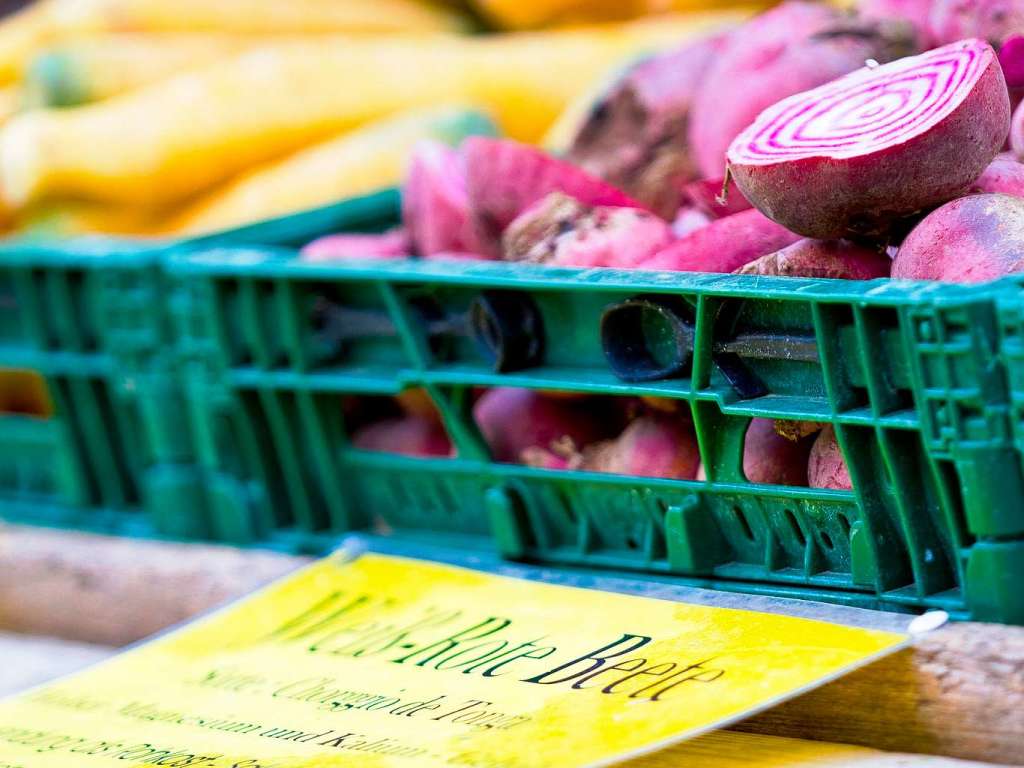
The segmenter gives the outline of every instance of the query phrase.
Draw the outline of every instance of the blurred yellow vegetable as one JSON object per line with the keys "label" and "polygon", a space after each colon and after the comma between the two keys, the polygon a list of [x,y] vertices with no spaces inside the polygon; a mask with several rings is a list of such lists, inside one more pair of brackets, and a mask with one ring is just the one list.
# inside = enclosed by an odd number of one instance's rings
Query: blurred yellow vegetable
{"label": "blurred yellow vegetable", "polygon": [[148,205],[182,199],[246,169],[367,121],[405,109],[459,101],[478,105],[494,115],[502,129],[516,139],[536,142],[570,100],[620,57],[702,32],[735,18],[727,14],[706,14],[667,23],[477,38],[437,38],[354,40],[342,46],[325,41],[279,44],[245,53],[98,104],[67,110],[38,110],[17,116],[0,131],[0,193],[9,206],[19,206],[44,197],[79,197]]}
{"label": "blurred yellow vegetable", "polygon": [[37,49],[51,39],[53,30],[48,13],[49,6],[42,1],[28,6],[14,14],[3,19],[0,23],[0,84],[7,84],[17,79],[21,74],[25,63]]}
{"label": "blurred yellow vegetable", "polygon": [[12,229],[16,235],[50,239],[95,234],[108,234],[142,236],[155,236],[165,227],[168,216],[167,211],[162,209],[141,209],[129,206],[79,201],[47,201],[29,207],[17,213],[12,223]]}
{"label": "blurred yellow vegetable", "polygon": [[276,163],[250,172],[187,209],[172,227],[171,232],[186,234],[216,230],[325,204],[400,183],[414,147],[422,139],[431,139],[455,145],[468,134],[495,134],[494,125],[484,114],[471,109],[453,106],[403,113],[399,116],[369,124],[362,128],[309,148]]}
{"label": "blurred yellow vegetable", "polygon": [[587,23],[635,18],[649,14],[723,10],[732,7],[758,4],[764,7],[774,3],[767,1],[759,3],[751,0],[472,0],[472,4],[491,22],[504,29],[532,29],[546,26]]}
{"label": "blurred yellow vegetable", "polygon": [[424,0],[51,0],[51,18],[58,29],[69,30],[146,32],[155,31],[191,31],[278,34],[340,32],[378,33],[459,31],[466,29],[466,17],[452,10]]}
{"label": "blurred yellow vegetable", "polygon": [[27,107],[69,106],[101,100],[183,71],[200,68],[219,58],[253,47],[265,41],[249,36],[202,34],[166,34],[114,34],[91,36],[52,45],[42,49],[32,60],[23,76],[24,102]]}
{"label": "blurred yellow vegetable", "polygon": [[256,35],[283,35],[337,33],[375,34],[457,32],[466,31],[471,25],[465,15],[452,8],[422,0],[38,0],[32,5],[0,22],[0,84],[6,84],[18,78],[35,53],[45,46],[90,34],[105,33],[196,32]]}
{"label": "blurred yellow vegetable", "polygon": [[0,87],[0,125],[14,115],[23,105],[23,94],[20,88],[15,85],[6,86]]}

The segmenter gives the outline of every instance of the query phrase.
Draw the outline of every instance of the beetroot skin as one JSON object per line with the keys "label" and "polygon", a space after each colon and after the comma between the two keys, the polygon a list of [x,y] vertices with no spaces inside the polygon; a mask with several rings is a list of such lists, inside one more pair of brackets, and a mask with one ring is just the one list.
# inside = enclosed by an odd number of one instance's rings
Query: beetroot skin
{"label": "beetroot skin", "polygon": [[[807,487],[807,464],[811,441],[805,440],[798,442],[785,438],[777,433],[774,420],[756,418],[751,420],[744,438],[743,474],[750,483]],[[695,478],[701,482],[707,479],[705,467],[701,465]]]}
{"label": "beetroot skin", "polygon": [[[794,232],[825,240],[851,235],[883,235],[896,222],[963,194],[1002,148],[1009,128],[1009,99],[1000,66],[991,47],[979,40],[969,40],[877,67],[867,67],[827,85],[782,101],[765,111],[728,149],[729,169],[747,198],[770,218]],[[905,90],[908,76],[933,85]],[[901,120],[894,128],[891,110],[897,103]]]}
{"label": "beetroot skin", "polygon": [[630,68],[593,106],[570,146],[567,159],[618,187],[666,219],[674,217],[680,201],[678,191],[684,182],[697,177],[687,138],[691,107],[696,90],[713,59],[725,45],[725,37],[719,36],[691,43],[647,59]]}
{"label": "beetroot skin", "polygon": [[915,227],[902,244],[893,263],[892,277],[902,279],[936,280],[963,283],[985,282],[1007,274],[1024,271],[1024,199],[1003,194],[980,194],[969,196],[950,202],[930,214]]}
{"label": "beetroot skin", "polygon": [[621,191],[568,162],[554,158],[541,150],[515,141],[474,136],[466,139],[460,147],[465,160],[471,219],[482,253],[497,257],[501,251],[500,238],[507,226],[530,206],[552,192],[563,192],[585,205],[639,208],[644,207]]}
{"label": "beetroot skin", "polygon": [[759,257],[778,250],[797,241],[800,237],[771,221],[757,210],[749,210],[714,221],[678,240],[672,245],[641,263],[640,268],[647,270],[693,271],[706,272],[731,272]]}
{"label": "beetroot skin", "polygon": [[407,415],[402,417],[375,422],[357,431],[352,438],[353,445],[363,450],[385,452],[417,457],[444,457],[453,455],[453,447],[443,428],[436,420],[413,415]]}
{"label": "beetroot skin", "polygon": [[1005,153],[996,157],[972,185],[969,191],[974,194],[983,193],[1002,193],[1024,198],[1024,164],[1020,163],[1012,154]]}
{"label": "beetroot skin", "polygon": [[470,217],[464,165],[461,157],[454,149],[440,142],[426,140],[419,143],[413,155],[402,191],[402,217],[413,247],[418,255],[425,256],[441,252],[461,252],[478,253],[480,249]]}
{"label": "beetroot skin", "polygon": [[696,95],[690,125],[689,138],[701,175],[710,178],[722,176],[726,151],[734,138],[764,109],[788,96],[821,85],[862,66],[867,59],[886,61],[915,52],[909,24],[881,25],[865,22],[854,27],[850,19],[826,4],[790,0],[755,18],[730,35],[728,44],[709,69]]}
{"label": "beetroot skin", "polygon": [[848,490],[853,490],[851,478],[833,427],[827,424],[821,431],[811,448],[807,470],[808,485],[813,488]]}
{"label": "beetroot skin", "polygon": [[891,259],[875,250],[843,240],[823,240],[803,239],[783,249],[755,260],[735,271],[739,274],[767,275],[859,280],[863,280],[890,276]]}
{"label": "beetroot skin", "polygon": [[584,452],[580,470],[632,476],[679,479],[694,479],[700,464],[700,456],[696,438],[691,424],[678,416],[662,413],[651,413],[634,419],[616,439],[599,444]]}
{"label": "beetroot skin", "polygon": [[533,390],[514,388],[493,388],[484,393],[476,403],[473,410],[475,420],[496,461],[517,463],[525,460],[528,451],[539,450],[567,453],[607,437],[606,429],[587,407],[586,401],[552,398]]}
{"label": "beetroot skin", "polygon": [[502,241],[504,258],[513,261],[525,261],[563,266],[632,268],[669,245],[673,240],[673,231],[666,222],[652,213],[638,209],[605,207],[588,208],[564,194],[555,192],[534,204],[512,222],[505,231]]}
{"label": "beetroot skin", "polygon": [[324,236],[313,241],[302,248],[300,256],[303,260],[316,262],[355,259],[377,259],[400,258],[410,255],[412,250],[410,241],[405,230],[398,228],[379,235],[363,234],[339,234]]}

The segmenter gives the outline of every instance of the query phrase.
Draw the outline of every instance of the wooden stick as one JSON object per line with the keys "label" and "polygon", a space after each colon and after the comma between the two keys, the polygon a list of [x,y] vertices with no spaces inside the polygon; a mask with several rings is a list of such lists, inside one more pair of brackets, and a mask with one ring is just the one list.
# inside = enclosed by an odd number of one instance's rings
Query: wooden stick
{"label": "wooden stick", "polygon": [[[923,753],[1010,764],[1024,764],[1024,628],[971,623],[952,624],[921,639],[915,647],[871,665],[825,687],[741,723],[738,731],[868,746],[898,752]],[[81,534],[12,527],[0,531],[0,628],[113,645],[126,644],[245,593],[308,562],[305,558],[224,547],[117,539]]]}

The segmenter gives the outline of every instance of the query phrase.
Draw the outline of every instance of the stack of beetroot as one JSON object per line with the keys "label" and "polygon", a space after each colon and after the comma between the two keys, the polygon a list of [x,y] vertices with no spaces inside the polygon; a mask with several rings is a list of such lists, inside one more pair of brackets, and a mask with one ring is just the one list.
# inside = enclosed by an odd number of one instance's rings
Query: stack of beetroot
{"label": "stack of beetroot", "polygon": [[[573,267],[742,273],[848,279],[897,278],[980,283],[1024,268],[1024,105],[1010,113],[1024,90],[1024,0],[863,0],[855,13],[796,0],[785,3],[734,30],[648,59],[631,67],[593,104],[562,157],[507,140],[473,136],[456,149],[437,144],[422,145],[413,159],[403,191],[403,228],[380,236],[333,235],[306,246],[305,258],[324,259],[412,256],[427,259],[497,259]],[[573,468],[692,479],[699,476],[699,453],[687,418],[657,402],[635,403],[624,429],[601,430],[577,399],[492,389],[477,402],[477,419],[497,458],[553,468]],[[744,471],[750,481],[847,488],[851,485],[833,430],[801,425],[779,428],[755,420],[747,435]],[[505,450],[495,443],[525,422],[552,426]]]}

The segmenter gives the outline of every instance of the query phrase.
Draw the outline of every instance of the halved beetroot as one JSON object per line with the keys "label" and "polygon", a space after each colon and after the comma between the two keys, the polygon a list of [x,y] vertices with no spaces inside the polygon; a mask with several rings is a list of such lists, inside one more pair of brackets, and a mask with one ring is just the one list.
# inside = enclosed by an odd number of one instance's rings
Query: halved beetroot
{"label": "halved beetroot", "polygon": [[771,219],[804,236],[825,239],[856,235],[884,235],[898,222],[963,194],[1002,148],[1009,130],[1010,108],[1005,80],[993,49],[982,40],[970,39],[880,66],[868,66],[821,87],[787,98],[766,109],[731,145],[727,154],[729,170],[748,200]]}
{"label": "halved beetroot", "polygon": [[466,139],[461,148],[465,164],[470,216],[474,234],[478,241],[480,253],[497,258],[501,252],[501,236],[507,226],[531,205],[552,192],[563,192],[587,206],[609,206],[639,208],[644,207],[620,190],[565,161],[557,159],[536,148],[510,140],[474,136]]}

